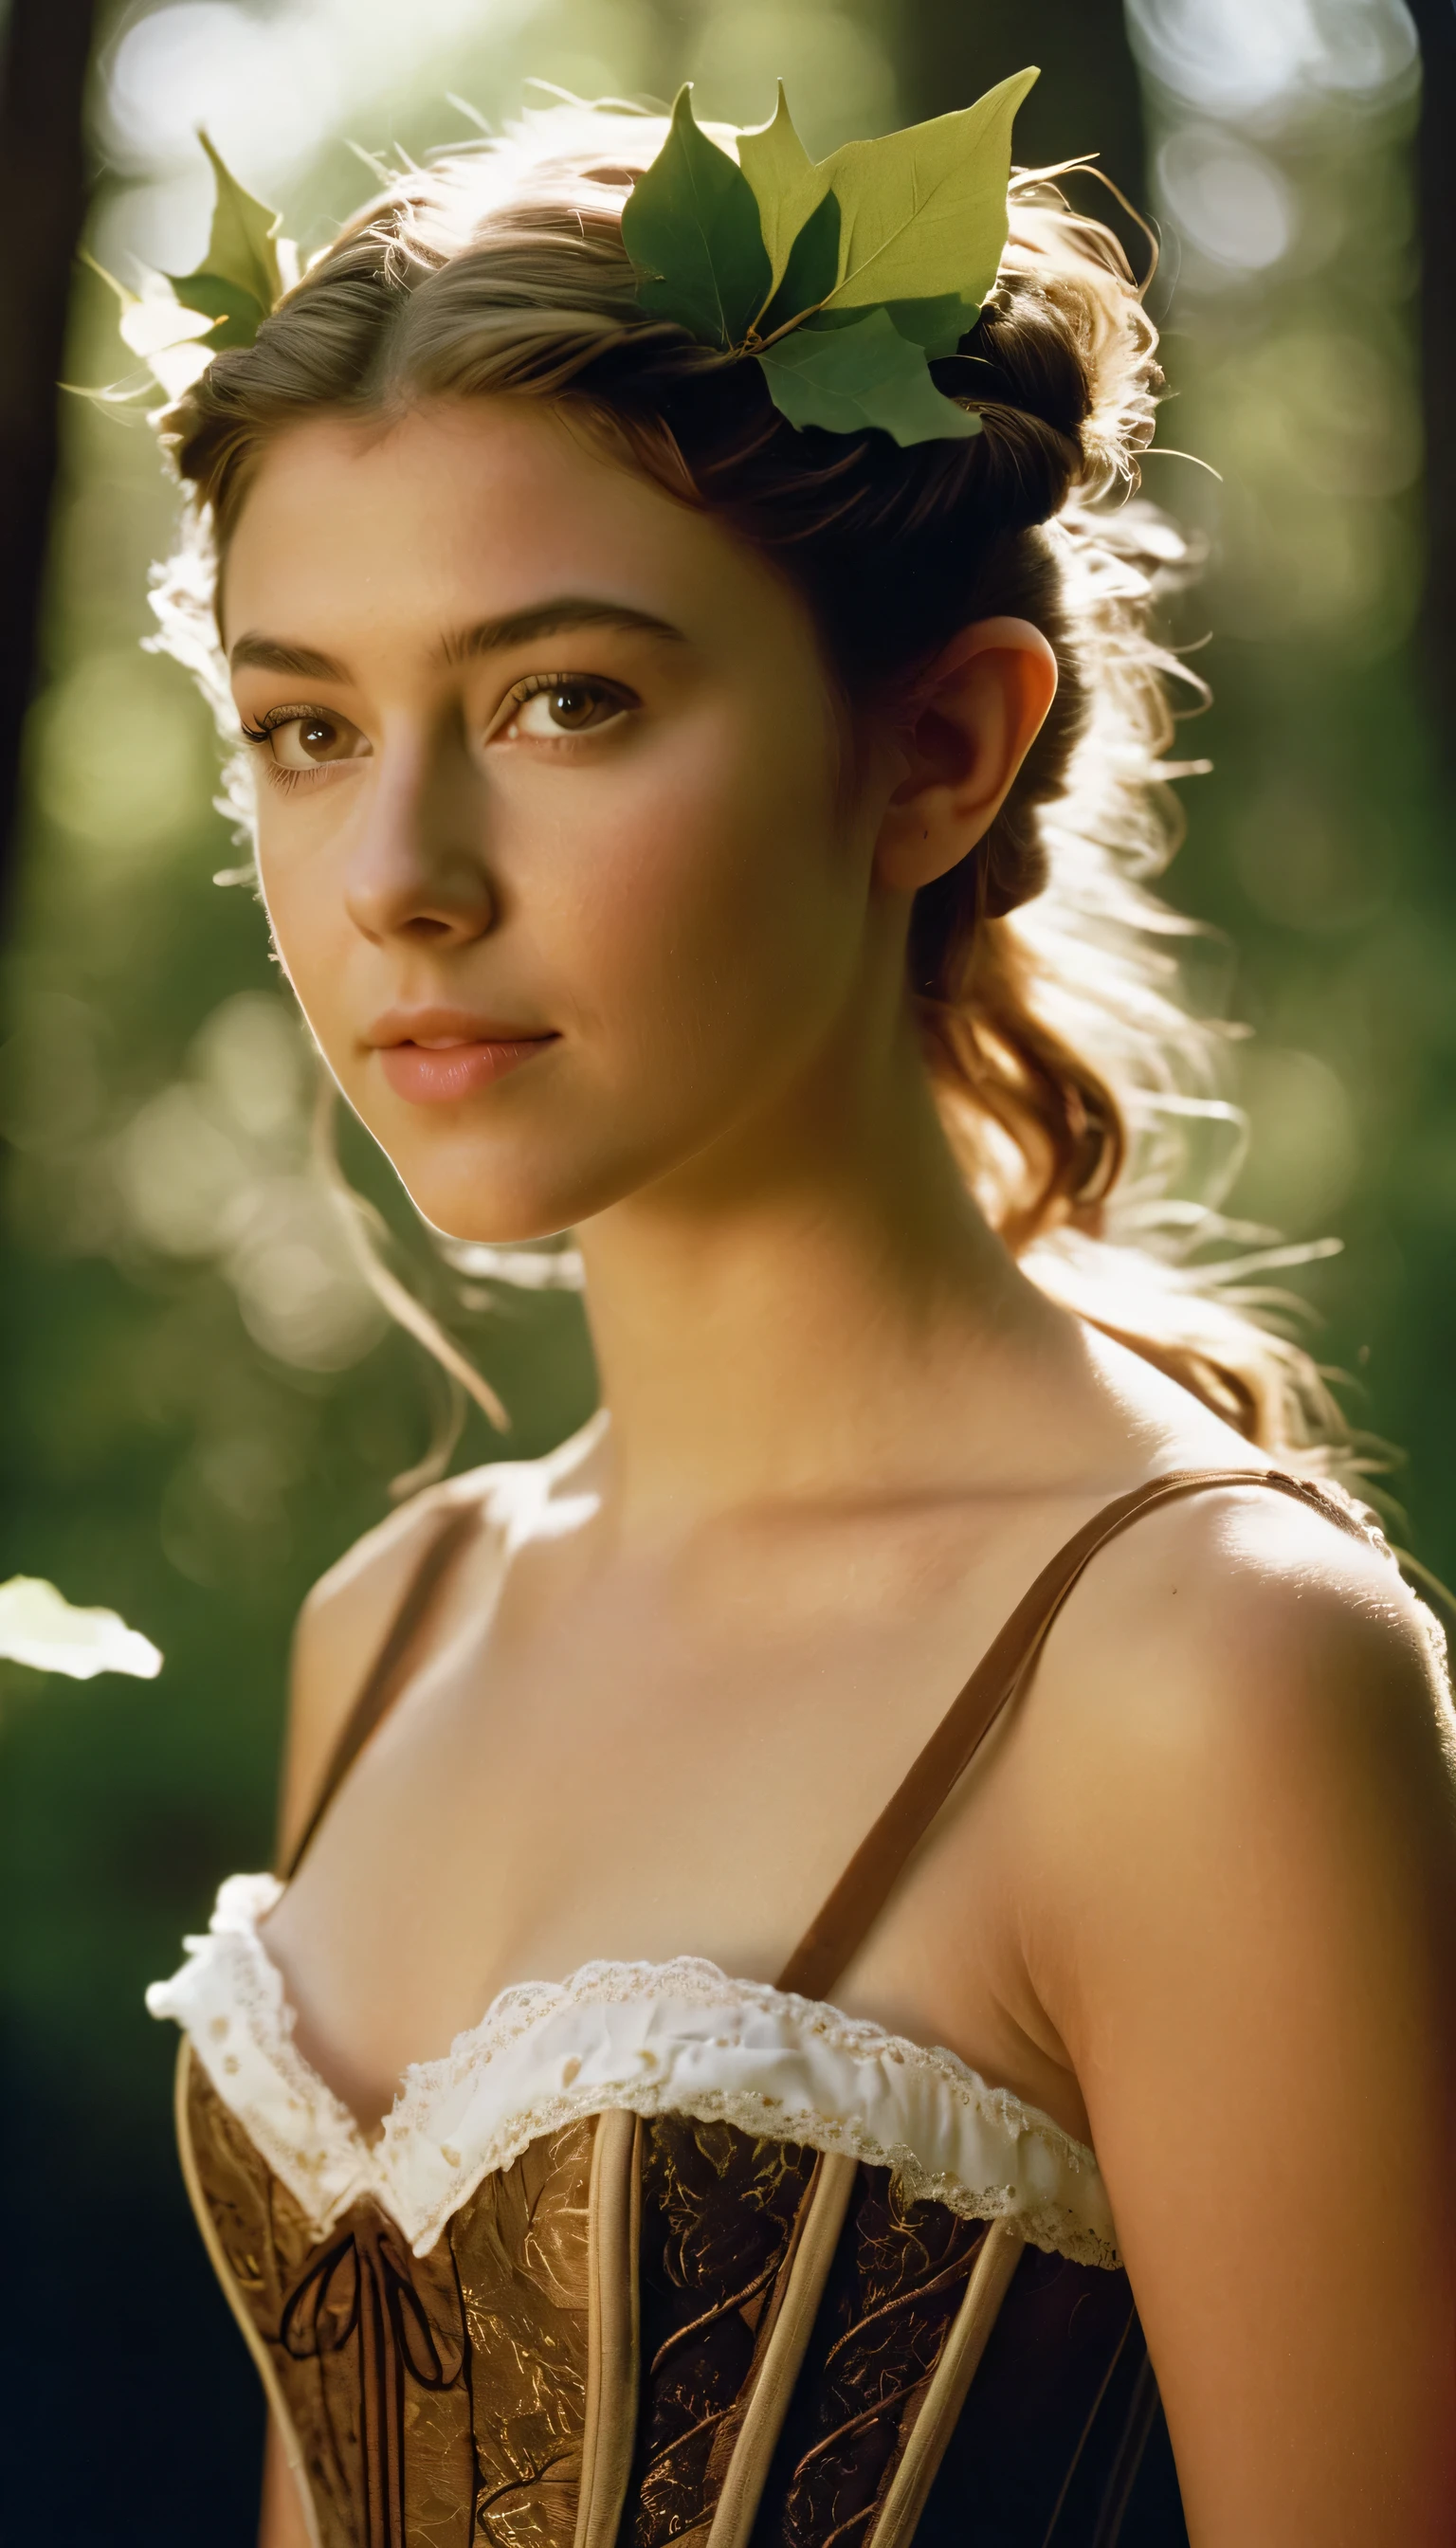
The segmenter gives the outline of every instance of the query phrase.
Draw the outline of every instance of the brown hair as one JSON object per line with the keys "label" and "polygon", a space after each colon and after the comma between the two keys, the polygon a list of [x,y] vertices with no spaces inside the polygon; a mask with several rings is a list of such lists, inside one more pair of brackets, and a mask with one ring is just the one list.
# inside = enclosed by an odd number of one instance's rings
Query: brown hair
{"label": "brown hair", "polygon": [[1311,1359],[1268,1321],[1272,1299],[1247,1281],[1287,1255],[1267,1250],[1211,1268],[1194,1250],[1223,1229],[1208,1205],[1174,1201],[1189,1116],[1219,1114],[1220,1034],[1190,1017],[1179,992],[1176,920],[1147,890],[1177,842],[1169,682],[1182,669],[1149,632],[1157,597],[1187,567],[1179,534],[1136,494],[1160,384],[1153,331],[1117,239],[1035,172],[1012,179],[1010,238],[994,294],[937,384],[981,416],[979,435],[898,449],[886,435],[795,431],[772,405],[757,365],[719,354],[639,309],[619,227],[625,192],[662,140],[660,120],[562,107],[403,177],[315,261],[245,350],[223,351],[160,422],[189,499],[188,537],[155,595],[164,637],[231,716],[212,613],[217,576],[252,475],[274,435],[315,412],[390,415],[415,401],[508,395],[550,399],[682,501],[704,506],[779,565],[807,599],[846,708],[913,681],[961,625],[1006,611],[1036,622],[1061,668],[1057,700],[1001,814],[974,855],[915,900],[909,979],[935,1092],[967,1180],[993,1226],[1043,1287],[1180,1381],[1251,1439],[1284,1456],[1327,1466],[1344,1430]]}

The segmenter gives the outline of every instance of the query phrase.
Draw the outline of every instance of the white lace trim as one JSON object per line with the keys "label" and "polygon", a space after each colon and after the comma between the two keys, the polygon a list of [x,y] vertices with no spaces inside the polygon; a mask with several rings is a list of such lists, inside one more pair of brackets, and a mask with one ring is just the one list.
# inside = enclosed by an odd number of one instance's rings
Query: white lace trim
{"label": "white lace trim", "polygon": [[510,2165],[535,2138],[612,2107],[646,2116],[674,2112],[889,2167],[912,2199],[932,2199],[970,2219],[1012,2217],[1031,2243],[1088,2264],[1120,2261],[1109,2205],[1094,2155],[1043,2114],[983,2080],[949,2050],[919,2047],[821,2003],[729,1977],[706,1960],[587,1964],[562,1983],[528,1983],[505,1989],[442,2058],[409,2067],[378,2141],[368,2144],[349,2112],[298,2051],[282,1980],[256,1930],[281,1891],[274,1877],[254,1874],[224,1883],[207,1937],[187,1939],[188,1962],[146,1993],[149,2011],[182,2026],[214,2086],[321,2235],[360,2194],[373,2194],[421,2256],[487,2174]]}

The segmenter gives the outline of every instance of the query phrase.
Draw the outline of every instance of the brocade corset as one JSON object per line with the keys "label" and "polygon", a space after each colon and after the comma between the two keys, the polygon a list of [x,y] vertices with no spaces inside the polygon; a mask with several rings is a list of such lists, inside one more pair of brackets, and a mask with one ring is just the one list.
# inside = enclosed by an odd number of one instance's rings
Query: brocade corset
{"label": "brocade corset", "polygon": [[1093,2153],[960,2062],[788,1992],[730,1980],[709,1963],[587,1966],[567,1983],[507,1990],[444,2059],[415,2067],[373,2143],[296,2049],[282,1985],[255,1926],[278,1893],[272,1877],[225,1884],[210,1933],[148,2004],[184,2027],[177,2115],[190,2190],[205,2238],[302,2479],[317,2548],[1182,2548],[1186,2536],[1158,2402]]}

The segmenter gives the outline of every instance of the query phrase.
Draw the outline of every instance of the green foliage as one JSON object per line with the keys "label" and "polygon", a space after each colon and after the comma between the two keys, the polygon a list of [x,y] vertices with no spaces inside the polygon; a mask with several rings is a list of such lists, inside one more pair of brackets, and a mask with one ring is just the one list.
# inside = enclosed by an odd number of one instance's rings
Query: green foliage
{"label": "green foliage", "polygon": [[[757,202],[765,246],[771,262],[773,291],[775,295],[787,276],[793,248],[832,186],[828,163],[814,164],[793,125],[781,80],[774,117],[768,126],[739,135],[739,161]],[[813,298],[822,299],[838,278],[838,218],[836,214],[835,261],[824,287]],[[792,316],[812,305],[806,299],[792,305]]]}
{"label": "green foliage", "polygon": [[826,194],[804,224],[792,245],[781,282],[760,322],[758,332],[766,337],[810,311],[816,311],[832,291],[838,271],[841,220],[838,201],[832,193]]}
{"label": "green foliage", "polygon": [[781,82],[772,122],[740,136],[738,168],[696,127],[687,86],[678,95],[668,141],[634,189],[623,216],[623,237],[641,275],[641,303],[711,344],[757,356],[775,405],[791,423],[841,431],[885,430],[901,445],[975,434],[979,420],[943,396],[929,375],[929,361],[956,353],[994,282],[1008,230],[1007,198],[1013,117],[1039,73],[1031,68],[999,84],[971,107],[876,140],[848,143],[816,165],[795,130]]}
{"label": "green foliage", "polygon": [[847,307],[865,307],[900,299],[954,295],[978,307],[994,282],[1007,234],[1006,199],[1010,173],[1012,126],[1016,110],[1040,75],[1034,67],[1013,75],[966,109],[874,140],[847,142],[823,164],[842,212],[840,269],[832,299]]}
{"label": "green foliage", "polygon": [[228,168],[205,131],[198,135],[213,166],[217,191],[209,245],[202,265],[188,276],[168,276],[181,307],[201,313],[217,322],[210,342],[219,348],[252,343],[260,323],[281,296],[286,284],[279,253],[282,216],[250,195]]}
{"label": "green foliage", "polygon": [[882,307],[844,325],[821,329],[810,322],[792,331],[757,355],[776,407],[797,427],[813,425],[842,433],[881,428],[903,447],[936,438],[968,438],[981,430],[979,418],[943,396],[930,377],[923,349],[900,333]]}
{"label": "green foliage", "polygon": [[685,326],[698,340],[728,348],[741,341],[770,295],[772,275],[754,193],[739,166],[700,131],[692,114],[690,82],[678,92],[668,140],[649,170],[637,182],[622,215],[622,238],[642,280],[639,297],[645,310]]}

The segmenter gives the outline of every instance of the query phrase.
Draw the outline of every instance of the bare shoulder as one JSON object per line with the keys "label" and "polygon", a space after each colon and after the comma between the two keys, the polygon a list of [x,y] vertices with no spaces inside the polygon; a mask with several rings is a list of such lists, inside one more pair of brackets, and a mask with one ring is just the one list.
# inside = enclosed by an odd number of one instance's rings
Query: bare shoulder
{"label": "bare shoulder", "polygon": [[451,1514],[467,1504],[488,1509],[510,1471],[493,1466],[458,1476],[419,1492],[361,1538],[315,1584],[302,1605],[294,1634],[281,1820],[285,1849],[304,1817],[321,1779],[342,1726],[427,1553]]}
{"label": "bare shoulder", "polygon": [[1253,1487],[1212,1491],[1153,1509],[1098,1556],[1067,1604],[1048,1643],[1027,1729],[1055,1832],[1053,1855],[1076,1894],[1151,1879],[1154,1867],[1238,1851],[1252,1828],[1291,1865],[1319,1831],[1329,1845],[1348,1815],[1362,1816],[1366,1839],[1409,1848],[1420,1835],[1449,1872],[1453,1846],[1453,1715],[1440,1632],[1381,1543],[1273,1489]]}

